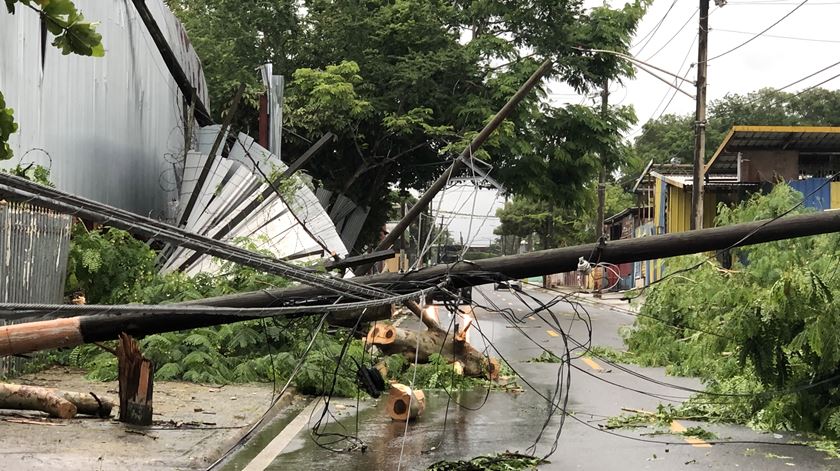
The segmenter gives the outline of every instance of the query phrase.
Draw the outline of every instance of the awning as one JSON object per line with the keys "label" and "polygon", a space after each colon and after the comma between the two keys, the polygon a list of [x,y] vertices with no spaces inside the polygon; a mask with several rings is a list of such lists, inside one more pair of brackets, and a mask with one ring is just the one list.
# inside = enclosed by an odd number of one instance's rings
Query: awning
{"label": "awning", "polygon": [[737,172],[737,153],[752,150],[795,150],[801,153],[840,153],[840,127],[792,126],[733,126],[724,138],[720,145],[705,167],[704,173],[721,174],[731,174]]}

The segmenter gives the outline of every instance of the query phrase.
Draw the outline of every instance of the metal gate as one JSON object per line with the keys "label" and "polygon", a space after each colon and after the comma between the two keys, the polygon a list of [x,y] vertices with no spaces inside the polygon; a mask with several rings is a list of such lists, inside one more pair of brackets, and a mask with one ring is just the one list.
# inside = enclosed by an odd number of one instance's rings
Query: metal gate
{"label": "metal gate", "polygon": [[[72,217],[26,204],[0,201],[0,302],[61,303],[66,275]],[[0,376],[12,376],[20,371],[24,360],[14,357],[0,358]],[[0,319],[0,325],[6,325],[7,321]]]}

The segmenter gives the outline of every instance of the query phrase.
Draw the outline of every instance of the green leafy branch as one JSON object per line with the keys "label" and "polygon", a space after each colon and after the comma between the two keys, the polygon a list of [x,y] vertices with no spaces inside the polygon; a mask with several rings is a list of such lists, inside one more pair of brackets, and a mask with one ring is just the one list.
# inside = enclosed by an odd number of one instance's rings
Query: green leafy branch
{"label": "green leafy branch", "polygon": [[17,130],[18,126],[14,119],[13,112],[14,110],[10,108],[6,108],[4,97],[1,90],[0,93],[0,161],[9,159],[14,155],[8,143],[9,136]]}
{"label": "green leafy branch", "polygon": [[5,0],[7,9],[10,14],[15,14],[15,4],[19,3],[37,12],[45,21],[47,29],[55,38],[52,44],[61,50],[63,55],[74,54],[87,56],[100,57],[104,56],[105,51],[101,41],[101,35],[95,31],[97,23],[85,21],[84,17],[70,0]]}

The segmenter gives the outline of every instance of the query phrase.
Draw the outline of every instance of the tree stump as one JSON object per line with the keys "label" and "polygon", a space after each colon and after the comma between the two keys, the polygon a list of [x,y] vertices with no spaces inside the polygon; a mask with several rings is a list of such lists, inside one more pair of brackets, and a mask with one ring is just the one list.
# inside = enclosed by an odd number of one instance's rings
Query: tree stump
{"label": "tree stump", "polygon": [[120,406],[119,421],[135,425],[151,425],[152,421],[153,380],[154,370],[152,362],[142,356],[137,343],[132,337],[124,333],[120,333],[117,351],[118,361],[119,402]]}
{"label": "tree stump", "polygon": [[386,407],[389,415],[393,420],[402,421],[413,420],[420,416],[424,412],[426,405],[425,396],[422,390],[413,390],[409,387],[405,385],[397,383],[393,383],[389,392],[389,399]]}

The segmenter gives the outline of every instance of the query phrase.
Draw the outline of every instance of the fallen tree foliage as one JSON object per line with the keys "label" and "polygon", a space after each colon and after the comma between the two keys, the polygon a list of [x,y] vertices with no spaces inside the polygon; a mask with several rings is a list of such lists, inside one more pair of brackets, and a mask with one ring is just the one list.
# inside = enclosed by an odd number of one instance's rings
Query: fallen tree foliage
{"label": "fallen tree foliage", "polygon": [[493,455],[484,455],[476,457],[468,461],[463,460],[453,461],[443,461],[437,462],[428,467],[426,471],[502,471],[533,470],[542,464],[547,464],[548,460],[514,452],[506,452]]}
{"label": "fallen tree foliage", "polygon": [[[682,405],[682,413],[714,420],[747,424],[759,429],[813,431],[835,438],[840,437],[840,337],[837,326],[840,321],[840,290],[837,283],[840,260],[840,234],[828,235],[774,242],[734,250],[731,269],[722,269],[712,262],[702,263],[694,270],[666,279],[648,291],[646,301],[634,327],[624,334],[633,362],[645,366],[666,366],[671,374],[699,376],[705,383],[707,392],[721,395],[713,401],[702,395]],[[733,209],[721,208],[718,224],[730,224],[777,216],[803,199],[802,195],[785,185],[779,185],[768,195],[757,195]],[[704,260],[697,256],[668,262],[667,271],[693,266]]]}

